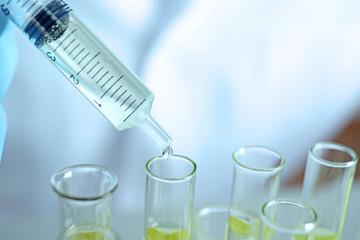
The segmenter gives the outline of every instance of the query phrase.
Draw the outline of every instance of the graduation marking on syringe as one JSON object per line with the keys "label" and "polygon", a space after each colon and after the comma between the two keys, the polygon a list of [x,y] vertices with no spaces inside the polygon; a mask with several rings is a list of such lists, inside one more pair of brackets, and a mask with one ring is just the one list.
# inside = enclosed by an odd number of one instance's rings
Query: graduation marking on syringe
{"label": "graduation marking on syringe", "polygon": [[112,76],[100,87],[102,88],[114,77]]}
{"label": "graduation marking on syringe", "polygon": [[117,102],[127,91],[126,89],[116,100],[115,102]]}
{"label": "graduation marking on syringe", "polygon": [[[54,50],[55,53],[57,49],[61,46],[63,42],[69,38],[73,33],[77,31],[77,28],[76,28],[65,37],[64,38],[57,46]],[[70,55],[72,53],[71,51],[69,54]],[[75,49],[71,50],[73,51]]]}
{"label": "graduation marking on syringe", "polygon": [[108,71],[95,83],[97,84],[110,72]]}
{"label": "graduation marking on syringe", "polygon": [[120,106],[121,108],[125,103],[125,102],[133,95],[130,94],[122,103]]}
{"label": "graduation marking on syringe", "polygon": [[101,67],[95,74],[96,75],[92,75],[94,76],[90,79],[92,79],[105,67]]}
{"label": "graduation marking on syringe", "polygon": [[89,74],[100,62],[99,61],[86,73]]}
{"label": "graduation marking on syringe", "polygon": [[38,1],[34,2],[26,11],[26,13],[30,11],[30,9],[34,7],[38,2]]}
{"label": "graduation marking on syringe", "polygon": [[[111,87],[106,90],[105,93],[99,98],[101,99],[111,90],[114,85],[115,85],[120,81],[121,77],[116,81],[115,80],[115,84],[114,82]],[[111,97],[113,96],[112,94]]]}
{"label": "graduation marking on syringe", "polygon": [[78,63],[79,66],[83,60],[91,53],[89,51]]}
{"label": "graduation marking on syringe", "polygon": [[68,43],[64,49],[64,52],[76,39],[75,38],[70,42]]}
{"label": "graduation marking on syringe", "polygon": [[79,47],[80,43],[78,43],[69,53],[68,55],[70,55],[74,52],[73,51]]}
{"label": "graduation marking on syringe", "polygon": [[146,98],[131,112],[131,113],[125,118],[123,122],[127,121],[128,118],[142,105],[146,100]]}
{"label": "graduation marking on syringe", "polygon": [[[88,65],[88,63],[89,65],[91,61],[92,62],[100,53],[99,51],[93,58],[88,61],[78,73],[79,76],[80,72],[82,72]],[[84,58],[90,54],[90,52],[89,52]],[[81,60],[79,63],[80,65]],[[90,72],[89,70],[88,74]]]}
{"label": "graduation marking on syringe", "polygon": [[114,92],[110,97],[112,98],[123,86],[122,84],[119,88],[118,86],[118,89],[114,91]]}
{"label": "graduation marking on syringe", "polygon": [[123,111],[125,112],[135,103],[137,99],[133,100],[133,102]]}
{"label": "graduation marking on syringe", "polygon": [[21,7],[22,8],[30,1],[28,0],[26,0]]}
{"label": "graduation marking on syringe", "polygon": [[74,60],[86,49],[84,48],[72,59]]}

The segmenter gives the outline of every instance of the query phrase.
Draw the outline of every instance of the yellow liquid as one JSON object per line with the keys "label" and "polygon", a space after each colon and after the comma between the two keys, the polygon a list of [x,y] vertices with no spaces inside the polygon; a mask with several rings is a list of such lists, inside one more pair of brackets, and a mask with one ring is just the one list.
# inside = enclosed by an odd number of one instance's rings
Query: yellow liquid
{"label": "yellow liquid", "polygon": [[83,232],[79,233],[76,233],[69,238],[69,240],[105,240],[107,239],[105,235],[104,237],[104,234],[99,232]]}
{"label": "yellow liquid", "polygon": [[[228,220],[226,228],[226,235],[225,239],[230,240],[254,240],[258,238],[260,230],[260,221],[251,217],[245,217],[241,218],[237,217],[231,215]],[[266,227],[264,231],[263,232],[263,239],[269,238],[273,233],[273,230],[267,227]]]}
{"label": "yellow liquid", "polygon": [[300,235],[293,235],[292,240],[315,240],[313,236],[311,236],[308,234],[302,234]]}
{"label": "yellow liquid", "polygon": [[292,239],[295,240],[338,240],[341,238],[337,238],[336,234],[332,231],[322,228],[316,228],[314,231],[313,236],[309,237],[311,236],[309,234],[303,235],[294,235]]}
{"label": "yellow liquid", "polygon": [[335,234],[333,231],[323,228],[321,228],[319,227],[314,230],[315,231],[315,235],[314,240],[339,240],[340,238],[341,237],[337,238],[336,232]]}
{"label": "yellow liquid", "polygon": [[64,232],[61,235],[58,239],[61,240],[117,240],[117,238],[116,233],[110,234],[105,231],[110,231],[110,230],[101,226],[95,225],[78,225],[80,226],[75,226],[68,229]]}
{"label": "yellow liquid", "polygon": [[336,236],[334,233],[333,235],[321,236],[308,237],[310,236],[308,235],[294,235],[292,239],[295,240],[337,240]]}
{"label": "yellow liquid", "polygon": [[255,240],[257,239],[254,235],[250,234],[246,235],[240,234],[239,233],[234,231],[229,227],[227,227],[226,234],[226,238],[224,239],[231,240]]}
{"label": "yellow liquid", "polygon": [[145,240],[190,240],[190,236],[189,232],[185,229],[181,229],[161,228],[149,227],[146,233]]}
{"label": "yellow liquid", "polygon": [[315,236],[314,240],[336,240],[336,235],[330,235],[328,236]]}

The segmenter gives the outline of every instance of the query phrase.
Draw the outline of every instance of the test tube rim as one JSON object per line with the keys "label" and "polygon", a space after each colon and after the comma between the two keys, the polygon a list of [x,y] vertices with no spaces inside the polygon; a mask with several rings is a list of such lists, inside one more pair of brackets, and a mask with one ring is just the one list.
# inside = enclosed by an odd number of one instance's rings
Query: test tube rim
{"label": "test tube rim", "polygon": [[[96,164],[76,164],[64,168],[58,171],[52,175],[51,180],[50,179],[52,189],[60,196],[68,199],[84,201],[92,201],[101,199],[108,195],[113,193],[116,189],[118,185],[118,178],[114,171],[106,167]],[[110,186],[108,191],[104,191],[104,193],[96,196],[90,197],[92,196],[86,197],[81,197],[69,194],[67,194],[61,191],[57,188],[56,180],[55,178],[61,174],[71,169],[77,168],[79,167],[92,167],[104,170],[108,172],[114,179],[114,183]]]}
{"label": "test tube rim", "polygon": [[[233,152],[232,157],[235,163],[247,169],[252,171],[263,172],[274,172],[279,171],[284,167],[285,163],[285,158],[277,151],[271,148],[260,145],[251,145],[249,146],[244,146],[237,149]],[[236,158],[235,154],[242,150],[249,149],[256,149],[254,148],[259,148],[264,149],[268,151],[270,151],[278,155],[280,160],[280,164],[275,167],[267,168],[259,168],[251,167],[242,163]]]}
{"label": "test tube rim", "polygon": [[[350,167],[357,164],[358,158],[358,154],[351,148],[339,143],[328,141],[322,141],[324,142],[320,142],[316,143],[310,147],[309,152],[310,157],[316,161],[329,167],[344,168]],[[328,148],[333,150],[342,151],[352,157],[352,159],[348,161],[344,162],[337,162],[328,160],[318,156],[314,151],[320,147],[324,147],[324,146]]]}
{"label": "test tube rim", "polygon": [[[197,167],[196,163],[191,159],[187,157],[182,155],[175,154],[169,159],[164,159],[164,157],[162,156],[157,156],[152,158],[146,163],[145,168],[146,173],[153,178],[159,181],[166,182],[174,182],[172,183],[179,182],[183,182],[188,180],[194,177],[196,173]],[[190,163],[193,167],[193,169],[190,173],[183,177],[174,178],[164,177],[158,175],[154,173],[150,170],[149,165],[154,161],[158,159],[163,159],[167,161],[171,161],[172,157],[173,159],[175,157],[182,158],[190,162]]]}
{"label": "test tube rim", "polygon": [[[206,237],[210,239],[211,240],[215,240],[215,239],[208,236],[201,228],[198,220],[200,216],[204,215],[207,211],[212,211],[224,213],[226,212],[227,216],[229,216],[229,211],[230,207],[226,205],[211,205],[202,208],[195,213],[193,222],[194,227],[197,231],[202,237]],[[225,227],[224,230],[225,232]],[[225,226],[225,223],[224,224]]]}
{"label": "test tube rim", "polygon": [[[315,210],[309,205],[303,202],[299,201],[295,199],[285,198],[279,198],[271,200],[270,200],[265,203],[261,208],[261,218],[263,222],[273,229],[280,232],[287,234],[307,234],[309,233],[316,228],[318,220],[318,216]],[[313,222],[306,223],[303,225],[307,225],[303,228],[297,227],[290,227],[282,225],[272,221],[266,214],[265,211],[268,206],[271,206],[277,204],[277,203],[281,203],[292,204],[300,205],[302,208],[307,209],[310,211],[313,216]]]}

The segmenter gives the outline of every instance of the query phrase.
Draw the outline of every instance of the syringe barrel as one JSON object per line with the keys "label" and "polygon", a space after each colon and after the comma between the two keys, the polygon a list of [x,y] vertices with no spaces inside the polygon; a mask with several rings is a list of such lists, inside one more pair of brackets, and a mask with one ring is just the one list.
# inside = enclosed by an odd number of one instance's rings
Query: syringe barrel
{"label": "syringe barrel", "polygon": [[[94,33],[80,20],[63,0],[0,0],[1,8],[4,14],[10,18],[29,38],[33,43],[93,105],[119,130],[142,125],[149,119],[151,106],[155,96],[140,80],[135,74],[124,65]],[[160,128],[155,132],[159,132],[157,136],[150,135],[161,147],[166,148],[172,140],[166,132]]]}

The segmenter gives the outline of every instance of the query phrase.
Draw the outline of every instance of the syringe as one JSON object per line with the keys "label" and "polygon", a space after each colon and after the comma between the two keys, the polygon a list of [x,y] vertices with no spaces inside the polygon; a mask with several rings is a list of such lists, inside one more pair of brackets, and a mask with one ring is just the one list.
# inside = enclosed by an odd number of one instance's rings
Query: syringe
{"label": "syringe", "polygon": [[141,82],[137,76],[122,63],[118,59],[98,37],[77,17],[69,6],[62,0],[0,0],[1,11],[19,28],[28,36],[30,41],[42,52],[89,101],[120,131],[135,126],[139,126],[160,146],[164,149],[170,147],[171,138],[150,115],[150,111],[154,98],[153,93]]}

